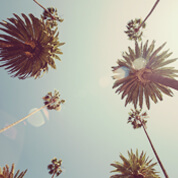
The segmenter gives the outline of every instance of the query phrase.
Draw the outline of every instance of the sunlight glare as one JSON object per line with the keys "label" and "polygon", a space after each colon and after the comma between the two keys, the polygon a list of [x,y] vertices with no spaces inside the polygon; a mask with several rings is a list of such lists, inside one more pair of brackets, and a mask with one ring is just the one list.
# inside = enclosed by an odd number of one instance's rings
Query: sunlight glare
{"label": "sunlight glare", "polygon": [[[47,110],[45,109],[44,109],[40,111],[31,116],[27,119],[27,122],[31,124],[31,125],[35,127],[39,127],[45,124],[47,118],[48,121],[49,119],[49,114]],[[38,108],[34,108],[30,110],[29,114],[37,109]]]}

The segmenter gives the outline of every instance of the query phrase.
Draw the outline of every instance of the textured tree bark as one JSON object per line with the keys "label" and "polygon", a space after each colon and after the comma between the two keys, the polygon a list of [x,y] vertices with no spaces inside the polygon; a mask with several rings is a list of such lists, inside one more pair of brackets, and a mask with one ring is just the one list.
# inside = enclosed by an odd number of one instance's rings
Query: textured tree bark
{"label": "textured tree bark", "polygon": [[172,88],[176,90],[178,90],[178,81],[174,79],[166,77],[164,77],[160,75],[153,73],[145,73],[144,75],[143,73],[143,78],[151,81],[160,83],[161,84]]}

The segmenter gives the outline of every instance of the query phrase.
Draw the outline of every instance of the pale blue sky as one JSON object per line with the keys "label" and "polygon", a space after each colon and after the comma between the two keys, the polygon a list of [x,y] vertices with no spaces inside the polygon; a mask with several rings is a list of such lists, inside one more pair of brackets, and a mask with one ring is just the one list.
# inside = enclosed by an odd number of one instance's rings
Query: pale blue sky
{"label": "pale blue sky", "polygon": [[[112,174],[108,173],[114,168],[109,165],[115,160],[119,160],[119,154],[122,153],[126,156],[127,150],[139,148],[140,153],[143,149],[152,158],[156,161],[154,155],[143,131],[141,130],[133,130],[131,126],[127,124],[128,113],[132,106],[130,105],[125,108],[124,103],[116,93],[112,89],[111,66],[116,65],[117,58],[121,58],[122,51],[127,51],[128,46],[133,46],[133,42],[127,40],[127,36],[124,33],[125,27],[128,21],[134,18],[145,17],[155,2],[154,0],[72,0],[44,0],[39,2],[46,7],[52,6],[57,8],[60,15],[65,21],[59,24],[60,36],[60,40],[67,43],[61,47],[64,54],[60,56],[62,61],[56,61],[57,70],[51,70],[40,79],[36,80],[32,79],[20,80],[16,78],[11,78],[3,68],[0,68],[1,94],[0,115],[1,113],[0,128],[17,120],[27,115],[32,108],[40,108],[43,104],[42,97],[49,91],[53,91],[54,88],[58,89],[62,98],[66,100],[60,112],[53,111],[49,111],[49,119],[40,127],[35,127],[26,122],[25,126],[23,122],[17,126],[7,134],[0,134],[0,141],[1,148],[0,157],[0,166],[14,162],[17,169],[23,170],[29,168],[25,178],[46,178],[50,177],[46,168],[50,161],[55,156],[63,160],[63,166],[66,171],[59,176],[63,178],[107,178]],[[178,177],[177,167],[178,133],[177,127],[178,123],[177,112],[177,107],[178,93],[174,91],[175,94],[173,98],[164,96],[163,101],[157,104],[151,103],[151,109],[147,112],[150,116],[148,123],[148,131],[152,140],[169,175],[172,178]],[[174,0],[162,0],[148,21],[143,40],[156,40],[156,47],[167,41],[167,45],[163,48],[174,52],[171,58],[178,57],[177,43],[178,39],[177,33],[178,29],[178,3]],[[32,13],[39,17],[43,10],[31,0],[8,0],[1,2],[0,21],[12,16],[13,13],[17,13],[18,15]],[[178,69],[178,61],[173,64]],[[156,170],[160,171],[159,165]],[[14,137],[12,133],[16,134]]]}

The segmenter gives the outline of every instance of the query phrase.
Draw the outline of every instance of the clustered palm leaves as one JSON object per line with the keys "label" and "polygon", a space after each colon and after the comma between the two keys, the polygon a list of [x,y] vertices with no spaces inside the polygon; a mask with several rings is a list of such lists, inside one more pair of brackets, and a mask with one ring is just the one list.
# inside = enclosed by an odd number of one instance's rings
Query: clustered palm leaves
{"label": "clustered palm leaves", "polygon": [[169,79],[176,77],[178,70],[175,70],[174,67],[165,67],[166,65],[172,63],[178,59],[172,59],[166,60],[172,53],[168,52],[168,50],[161,53],[159,53],[165,45],[165,43],[155,50],[154,51],[155,44],[154,40],[149,47],[148,43],[148,39],[143,46],[141,42],[140,46],[136,40],[135,43],[135,50],[129,47],[129,52],[125,52],[123,55],[123,60],[117,60],[117,66],[111,67],[113,68],[113,72],[117,74],[123,67],[127,68],[129,72],[128,76],[121,79],[118,79],[117,75],[112,77],[116,80],[112,88],[117,88],[116,93],[122,93],[122,100],[126,96],[125,107],[129,103],[133,103],[135,108],[137,107],[137,102],[142,109],[144,96],[146,103],[148,109],[150,109],[150,97],[156,104],[158,100],[162,100],[162,93],[171,96],[173,95],[172,91],[166,86],[156,81],[151,80],[148,76],[155,75],[165,77]]}
{"label": "clustered palm leaves", "polygon": [[125,32],[129,38],[129,40],[136,40],[141,41],[142,39],[143,32],[139,29],[139,28],[141,24],[141,28],[145,28],[146,26],[146,25],[144,22],[142,25],[142,20],[140,19],[137,19],[129,21],[126,27],[127,27],[127,30]]}
{"label": "clustered palm leaves", "polygon": [[126,158],[121,154],[120,153],[120,157],[122,161],[122,163],[115,161],[115,163],[113,163],[110,165],[116,168],[116,169],[110,172],[114,172],[121,173],[112,176],[109,178],[160,178],[156,171],[155,172],[154,166],[158,163],[150,163],[153,161],[149,159],[143,151],[142,151],[140,155],[138,154],[138,150],[136,150],[136,154],[135,155],[131,149],[130,153],[128,150],[128,154],[129,158],[128,159]]}
{"label": "clustered palm leaves", "polygon": [[62,104],[66,101],[62,99],[61,101],[60,96],[59,91],[55,90],[54,89],[54,94],[51,93],[53,92],[48,92],[46,96],[44,97],[43,98],[45,106],[47,106],[47,109],[52,110],[54,109],[55,110],[59,111],[61,108],[61,104]]}
{"label": "clustered palm leaves", "polygon": [[53,158],[51,161],[51,164],[48,165],[49,173],[50,174],[52,175],[52,178],[56,175],[57,176],[59,176],[62,172],[61,166],[62,162],[62,160],[61,159],[57,160],[57,158]]}
{"label": "clustered palm leaves", "polygon": [[45,19],[49,20],[48,23],[50,20],[50,23],[53,23],[53,26],[57,26],[57,25],[56,21],[63,22],[63,19],[62,19],[58,16],[57,9],[52,7],[48,8],[46,9],[48,10],[44,10],[42,15],[41,16],[42,19],[47,20]]}
{"label": "clustered palm leaves", "polygon": [[7,164],[2,170],[0,166],[0,178],[23,178],[27,171],[27,169],[24,171],[21,172],[21,174],[19,169],[14,175],[14,164],[13,162],[11,169],[12,170],[9,170],[9,166]]}
{"label": "clustered palm leaves", "polygon": [[131,113],[130,111],[129,114],[128,123],[131,123],[134,129],[136,129],[142,127],[143,123],[145,127],[147,122],[146,118],[148,118],[148,114],[146,112],[142,113],[141,114],[142,109],[138,110],[140,109],[134,109],[136,110],[131,109]]}
{"label": "clustered palm leaves", "polygon": [[12,14],[16,17],[8,18],[9,22],[7,21],[0,22],[1,27],[0,30],[4,33],[0,35],[0,61],[1,63],[0,67],[4,67],[9,73],[13,77],[17,77],[20,79],[24,79],[28,77],[32,77],[37,78],[41,76],[48,70],[48,65],[55,69],[56,67],[54,59],[60,60],[58,54],[63,54],[59,48],[59,47],[65,43],[59,43],[59,34],[57,26],[56,20],[61,21],[63,20],[59,18],[52,19],[48,18],[46,12],[41,16],[41,19],[39,19],[32,14],[29,14],[29,17],[22,13],[23,19],[16,14]]}

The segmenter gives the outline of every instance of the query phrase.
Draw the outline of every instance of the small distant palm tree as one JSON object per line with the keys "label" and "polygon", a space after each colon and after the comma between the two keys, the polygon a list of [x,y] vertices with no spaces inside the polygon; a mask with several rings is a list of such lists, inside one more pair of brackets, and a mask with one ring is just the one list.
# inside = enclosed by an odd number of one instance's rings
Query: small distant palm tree
{"label": "small distant palm tree", "polygon": [[14,126],[20,123],[32,115],[44,108],[47,107],[47,109],[52,110],[60,111],[61,107],[61,103],[62,104],[66,101],[62,99],[60,99],[60,95],[58,91],[56,90],[54,90],[54,94],[53,96],[52,92],[48,92],[46,96],[42,98],[44,101],[44,106],[40,107],[42,108],[37,109],[31,113],[29,114],[25,117],[19,120],[12,124],[11,124],[0,130],[0,134],[1,133]]}
{"label": "small distant palm tree", "polygon": [[148,159],[150,158],[145,155],[147,154],[142,151],[142,152],[139,156],[138,151],[139,150],[136,150],[136,154],[133,153],[131,149],[130,153],[128,150],[128,154],[129,158],[128,159],[126,158],[121,154],[120,153],[120,157],[123,163],[121,163],[117,161],[114,161],[116,162],[110,165],[116,168],[116,169],[110,172],[114,172],[121,173],[112,176],[109,178],[160,178],[160,177],[155,170],[154,167],[157,163],[150,163],[153,161]]}
{"label": "small distant palm tree", "polygon": [[[133,103],[136,109],[138,102],[140,107],[142,109],[144,96],[145,96],[146,105],[149,110],[150,108],[150,97],[156,104],[158,100],[162,100],[162,93],[172,97],[173,94],[169,87],[171,87],[178,90],[178,81],[173,78],[178,76],[178,70],[174,69],[174,67],[165,67],[166,65],[172,63],[178,59],[174,59],[166,60],[172,53],[168,53],[168,50],[163,52],[160,55],[159,53],[165,45],[165,43],[158,48],[154,51],[155,42],[154,40],[150,46],[148,46],[148,39],[142,47],[142,43],[139,45],[137,41],[135,41],[135,51],[129,47],[129,52],[125,52],[123,55],[123,60],[118,60],[117,63],[119,65],[112,67],[113,71],[116,75],[112,77],[116,80],[112,88],[117,88],[116,93],[122,93],[122,100],[126,96],[125,107],[129,103]],[[128,72],[128,76],[121,78],[118,77],[118,74],[122,68],[126,68]]]}
{"label": "small distant palm tree", "polygon": [[140,128],[143,127],[143,129],[151,146],[152,149],[159,164],[166,178],[168,178],[168,175],[162,163],[154,146],[151,140],[151,139],[148,134],[146,127],[147,120],[146,119],[148,118],[148,114],[146,112],[142,113],[141,114],[142,109],[138,110],[138,109],[133,110],[132,108],[131,111],[129,114],[128,123],[131,123],[134,129]]}
{"label": "small distant palm tree", "polygon": [[13,162],[11,169],[12,170],[9,170],[9,166],[7,165],[1,169],[1,166],[0,169],[0,178],[23,178],[27,171],[27,169],[24,171],[20,173],[20,170],[18,170],[15,174],[14,171],[14,164]]}
{"label": "small distant palm tree", "polygon": [[160,0],[156,0],[156,1],[152,8],[148,14],[142,22],[142,19],[137,18],[134,20],[130,20],[127,25],[126,28],[127,26],[127,30],[125,32],[127,35],[129,39],[130,40],[134,40],[134,41],[136,40],[141,41],[142,39],[143,32],[141,30],[142,27],[144,29],[146,27],[146,23],[145,23],[150,16],[151,15],[158,4]]}
{"label": "small distant palm tree", "polygon": [[[45,10],[40,19],[36,17],[32,14],[29,14],[29,17],[22,13],[23,19],[16,14],[13,15],[16,17],[8,18],[9,22],[7,21],[0,22],[0,29],[3,33],[0,36],[0,60],[1,64],[0,67],[4,67],[12,77],[17,77],[20,79],[25,79],[28,77],[34,77],[35,79],[42,76],[48,69],[48,65],[55,69],[56,67],[54,59],[60,60],[58,54],[63,54],[59,48],[59,47],[65,43],[59,43],[59,34],[56,21],[62,22],[62,19],[58,18],[53,18],[48,17],[48,14]],[[55,11],[54,8],[48,8],[48,12],[56,13],[56,9]]]}
{"label": "small distant palm tree", "polygon": [[137,19],[137,18],[134,20],[130,20],[127,25],[126,28],[127,26],[127,30],[125,32],[127,35],[130,41],[131,40],[136,40],[141,41],[142,39],[143,32],[137,28],[143,27],[141,28],[145,28],[146,26],[145,22],[144,24],[142,20],[143,19]]}
{"label": "small distant palm tree", "polygon": [[62,162],[62,160],[61,159],[57,160],[57,158],[53,158],[51,161],[51,164],[48,165],[48,169],[50,170],[49,173],[50,174],[53,176],[50,178],[53,178],[56,174],[56,177],[60,175],[62,172],[61,166]]}

